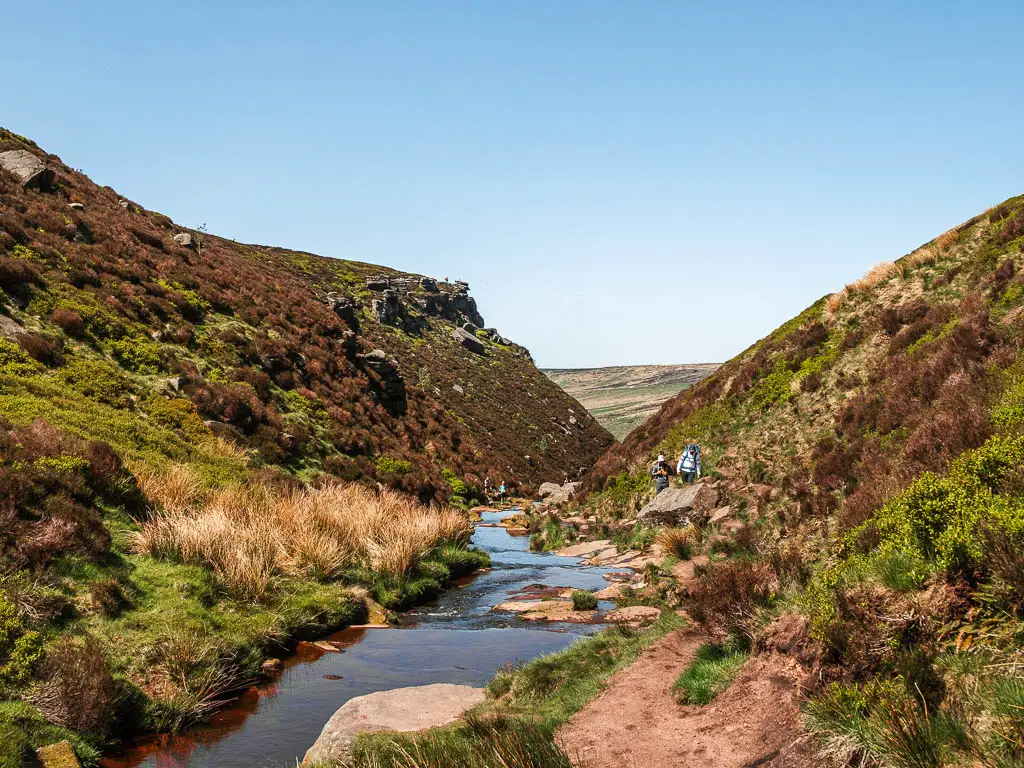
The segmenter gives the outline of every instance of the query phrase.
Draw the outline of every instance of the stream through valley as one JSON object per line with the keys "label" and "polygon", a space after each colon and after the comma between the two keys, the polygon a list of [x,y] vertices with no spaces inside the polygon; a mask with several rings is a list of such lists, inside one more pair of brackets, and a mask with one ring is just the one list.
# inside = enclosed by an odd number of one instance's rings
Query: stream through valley
{"label": "stream through valley", "polygon": [[608,584],[603,575],[612,569],[578,565],[578,559],[528,551],[528,536],[512,536],[503,527],[490,527],[508,513],[485,513],[473,536],[473,545],[491,554],[492,567],[444,593],[437,601],[406,613],[402,627],[383,629],[347,629],[326,638],[340,650],[330,653],[305,642],[285,663],[283,673],[274,681],[249,689],[238,700],[213,716],[209,723],[175,736],[152,736],[110,751],[102,764],[108,768],[294,768],[336,710],[351,698],[378,691],[440,682],[483,686],[499,667],[563,649],[579,636],[596,631],[600,626],[550,623],[529,624],[508,613],[493,612],[492,607],[532,586],[600,589]]}

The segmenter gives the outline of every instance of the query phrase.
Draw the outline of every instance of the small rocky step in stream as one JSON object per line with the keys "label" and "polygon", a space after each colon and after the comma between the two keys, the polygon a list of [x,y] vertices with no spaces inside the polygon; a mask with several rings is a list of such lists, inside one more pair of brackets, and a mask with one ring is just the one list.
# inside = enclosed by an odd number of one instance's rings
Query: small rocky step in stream
{"label": "small rocky step in stream", "polygon": [[[283,660],[281,673],[272,681],[249,689],[235,703],[215,714],[209,723],[178,735],[149,737],[115,749],[102,760],[105,768],[281,768],[296,765],[312,748],[314,756],[343,756],[357,732],[370,729],[416,730],[449,721],[482,697],[482,688],[500,667],[563,649],[576,639],[601,629],[601,619],[641,623],[645,617],[609,614],[619,579],[627,578],[624,567],[611,568],[583,563],[581,555],[529,551],[527,535],[513,535],[498,523],[512,512],[485,511],[472,539],[475,546],[491,554],[492,567],[441,596],[439,600],[407,613],[400,628],[351,628],[314,643],[300,643],[294,656]],[[572,589],[602,590],[597,611],[569,619]],[[546,614],[523,622],[522,603],[538,603]],[[495,610],[512,604],[517,610]]]}

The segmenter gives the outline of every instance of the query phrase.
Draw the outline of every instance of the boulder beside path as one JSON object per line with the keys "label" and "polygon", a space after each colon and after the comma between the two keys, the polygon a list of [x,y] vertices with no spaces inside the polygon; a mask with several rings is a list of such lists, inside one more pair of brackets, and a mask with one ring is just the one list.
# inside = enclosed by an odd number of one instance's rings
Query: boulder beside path
{"label": "boulder beside path", "polygon": [[701,524],[707,519],[707,515],[717,504],[719,496],[718,490],[704,483],[697,483],[681,488],[669,488],[656,495],[637,515],[637,521],[643,525],[677,526],[689,523]]}
{"label": "boulder beside path", "polygon": [[308,765],[321,761],[343,761],[351,757],[352,746],[359,733],[379,731],[412,732],[446,725],[455,721],[467,710],[483,701],[485,697],[484,689],[452,684],[433,684],[382,691],[351,699],[335,712],[312,747],[306,753],[301,765]]}

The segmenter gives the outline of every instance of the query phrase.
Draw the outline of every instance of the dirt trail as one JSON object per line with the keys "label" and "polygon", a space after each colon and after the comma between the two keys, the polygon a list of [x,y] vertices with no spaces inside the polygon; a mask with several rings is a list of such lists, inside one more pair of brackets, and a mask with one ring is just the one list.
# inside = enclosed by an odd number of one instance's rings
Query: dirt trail
{"label": "dirt trail", "polygon": [[630,667],[614,675],[606,689],[558,731],[560,742],[579,767],[588,768],[810,768],[818,765],[798,720],[797,683],[803,674],[795,661],[772,653],[750,660],[730,688],[706,707],[682,706],[674,701],[670,689],[679,674],[688,666],[697,648],[707,639],[690,628],[672,633],[654,644]]}

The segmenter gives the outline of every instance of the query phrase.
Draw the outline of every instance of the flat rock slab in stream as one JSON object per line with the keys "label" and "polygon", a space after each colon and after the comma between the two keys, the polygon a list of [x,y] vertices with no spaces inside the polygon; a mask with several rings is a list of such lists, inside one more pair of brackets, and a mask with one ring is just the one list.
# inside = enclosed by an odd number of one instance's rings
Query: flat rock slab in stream
{"label": "flat rock slab in stream", "polygon": [[591,624],[597,620],[597,611],[574,611],[570,600],[554,599],[555,600],[510,601],[499,604],[492,610],[510,612],[518,614],[520,619],[527,621],[538,621]]}
{"label": "flat rock slab in stream", "polygon": [[598,540],[600,541],[585,542],[560,549],[555,552],[556,555],[566,557],[583,557],[605,549],[609,548],[611,544],[610,540]]}
{"label": "flat rock slab in stream", "polygon": [[302,764],[307,765],[320,761],[342,761],[351,757],[352,743],[360,733],[375,731],[411,732],[442,726],[455,721],[467,710],[485,699],[484,689],[452,684],[434,684],[378,692],[353,698],[338,709],[325,726],[316,742],[306,753]]}

